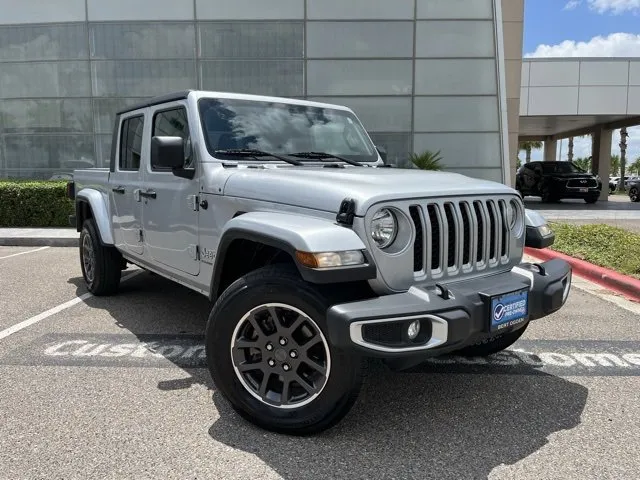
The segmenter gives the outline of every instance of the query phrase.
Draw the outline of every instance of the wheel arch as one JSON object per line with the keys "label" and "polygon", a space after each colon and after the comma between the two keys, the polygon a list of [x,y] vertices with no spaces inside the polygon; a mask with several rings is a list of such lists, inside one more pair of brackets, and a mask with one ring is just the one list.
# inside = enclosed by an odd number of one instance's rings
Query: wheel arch
{"label": "wheel arch", "polygon": [[[354,231],[322,219],[267,212],[251,212],[232,218],[224,228],[216,253],[209,297],[213,301],[234,281],[246,274],[261,267],[276,263],[292,264],[305,281],[320,284],[354,282],[376,278],[377,271],[371,256],[367,254],[365,245]],[[365,257],[365,265],[324,269],[315,269],[304,266],[297,261],[296,251],[311,252],[342,251],[346,250],[361,250]]]}
{"label": "wheel arch", "polygon": [[97,190],[89,188],[82,188],[76,195],[76,230],[80,233],[85,220],[90,218],[94,219],[102,245],[114,245],[114,241],[112,231],[110,225],[110,217],[108,207],[108,202],[102,193]]}

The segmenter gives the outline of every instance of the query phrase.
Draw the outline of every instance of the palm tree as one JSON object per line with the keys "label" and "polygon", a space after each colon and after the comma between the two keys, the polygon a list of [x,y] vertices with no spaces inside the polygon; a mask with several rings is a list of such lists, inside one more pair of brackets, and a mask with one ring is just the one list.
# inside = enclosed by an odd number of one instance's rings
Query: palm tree
{"label": "palm tree", "polygon": [[626,152],[627,142],[626,142],[628,135],[626,127],[620,130],[620,134],[621,140],[619,144],[620,150],[620,178],[618,186],[618,192],[625,192],[625,181],[624,181],[626,162]]}
{"label": "palm tree", "polygon": [[587,172],[591,172],[591,158],[589,157],[584,158],[582,157],[578,157],[572,162],[581,169]]}
{"label": "palm tree", "polygon": [[636,158],[636,159],[628,168],[629,173],[634,173],[634,171],[636,175],[640,175],[640,156]]}
{"label": "palm tree", "polygon": [[414,153],[410,154],[409,159],[416,167],[422,170],[426,170],[437,171],[442,170],[440,150],[434,152],[427,150],[419,154]]}
{"label": "palm tree", "polygon": [[569,137],[568,142],[568,148],[567,161],[571,162],[573,161],[574,147],[574,137]]}
{"label": "palm tree", "polygon": [[543,141],[522,141],[519,145],[519,150],[525,150],[526,156],[525,162],[527,163],[531,161],[531,154],[532,150],[536,150],[543,147]]}
{"label": "palm tree", "polygon": [[620,156],[617,154],[613,154],[612,156],[611,154],[610,173],[611,176],[617,176],[619,172],[620,166]]}

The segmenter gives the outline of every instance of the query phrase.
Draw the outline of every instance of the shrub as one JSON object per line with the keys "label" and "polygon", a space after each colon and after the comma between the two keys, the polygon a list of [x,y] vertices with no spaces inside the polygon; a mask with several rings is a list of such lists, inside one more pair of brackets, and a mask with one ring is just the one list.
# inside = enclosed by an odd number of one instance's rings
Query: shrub
{"label": "shrub", "polygon": [[438,171],[443,169],[441,164],[442,158],[439,150],[436,152],[428,151],[428,150],[418,154],[414,153],[410,155],[409,159],[418,169],[425,170]]}
{"label": "shrub", "polygon": [[0,180],[0,227],[69,227],[69,217],[74,211],[74,204],[66,195],[66,181],[42,181]]}

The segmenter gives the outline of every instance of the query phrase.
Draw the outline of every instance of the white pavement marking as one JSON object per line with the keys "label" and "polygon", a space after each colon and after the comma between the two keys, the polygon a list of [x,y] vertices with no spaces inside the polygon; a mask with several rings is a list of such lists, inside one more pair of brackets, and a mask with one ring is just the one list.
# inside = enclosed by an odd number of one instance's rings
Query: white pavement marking
{"label": "white pavement marking", "polygon": [[1,257],[0,256],[0,260],[17,256],[35,252],[50,248],[49,246],[45,246],[36,249],[17,253]]}
{"label": "white pavement marking", "polygon": [[[38,322],[73,306],[93,296],[93,294],[89,292],[82,295],[39,314],[3,330],[0,333],[0,340],[1,340]],[[138,270],[127,275],[121,279],[121,282],[128,280],[143,272],[145,270]]]}

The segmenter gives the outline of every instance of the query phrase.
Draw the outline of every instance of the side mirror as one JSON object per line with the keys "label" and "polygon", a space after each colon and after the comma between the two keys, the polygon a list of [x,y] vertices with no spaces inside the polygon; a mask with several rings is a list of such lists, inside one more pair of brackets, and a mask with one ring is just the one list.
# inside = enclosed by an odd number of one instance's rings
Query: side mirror
{"label": "side mirror", "polygon": [[537,249],[546,248],[554,244],[555,239],[555,235],[548,225],[544,217],[537,212],[529,209],[525,209],[525,221],[526,227],[525,246]]}
{"label": "side mirror", "polygon": [[376,150],[377,150],[382,160],[386,163],[387,161],[387,154],[386,150],[382,147],[380,146],[376,146]]}
{"label": "side mirror", "polygon": [[184,141],[181,137],[155,136],[151,140],[151,165],[155,167],[178,169],[183,167],[185,162]]}

